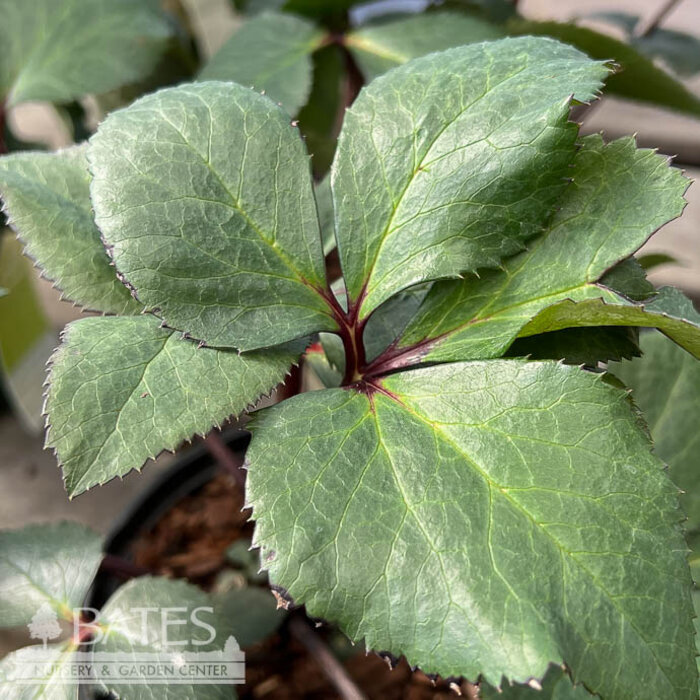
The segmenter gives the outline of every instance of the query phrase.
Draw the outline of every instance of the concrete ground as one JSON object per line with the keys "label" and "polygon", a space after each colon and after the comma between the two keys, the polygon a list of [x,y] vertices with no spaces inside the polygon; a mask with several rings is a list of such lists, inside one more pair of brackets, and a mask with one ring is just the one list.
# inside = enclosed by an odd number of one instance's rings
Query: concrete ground
{"label": "concrete ground", "polygon": [[[42,450],[42,436],[27,433],[12,415],[0,415],[0,528],[16,528],[28,523],[53,521],[66,518],[81,521],[104,533],[129,502],[167,465],[168,457],[146,467],[142,475],[133,474],[124,479],[93,490],[69,502],[64,492],[58,467],[52,454]],[[589,131],[603,131],[612,136],[636,132],[642,145],[659,144],[661,152],[695,154],[695,161],[700,163],[700,121],[616,100],[607,100],[589,115],[584,128]],[[665,266],[652,274],[653,282],[675,284],[700,297],[700,185],[694,184],[687,193],[689,203],[682,218],[670,224],[647,246],[645,250],[667,252],[681,261],[681,266]],[[525,15],[533,18],[565,20],[575,16],[602,10],[618,9],[635,13],[646,13],[658,6],[662,0],[522,0],[521,6]],[[235,23],[228,9],[228,0],[186,0],[195,11],[195,25],[206,28],[206,54],[212,53],[230,33]],[[49,109],[38,105],[20,107],[12,116],[13,123],[20,125],[22,134],[28,138],[42,138],[55,147],[68,144],[68,134]],[[59,328],[79,315],[75,308],[61,300],[48,283],[37,281],[42,301],[54,325]],[[700,2],[685,0],[668,16],[665,26],[684,30],[695,29],[700,33]],[[24,641],[22,637],[0,634],[0,656]],[[690,177],[700,177],[699,167],[687,169]],[[692,87],[700,93],[700,77]]]}

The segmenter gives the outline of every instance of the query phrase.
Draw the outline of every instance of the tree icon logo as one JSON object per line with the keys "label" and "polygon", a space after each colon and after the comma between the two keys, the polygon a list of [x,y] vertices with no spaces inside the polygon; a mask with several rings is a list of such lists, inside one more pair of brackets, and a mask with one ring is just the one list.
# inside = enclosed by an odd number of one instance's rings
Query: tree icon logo
{"label": "tree icon logo", "polygon": [[32,618],[28,626],[31,639],[41,639],[46,650],[47,640],[52,640],[60,636],[62,631],[58,621],[58,618],[56,613],[49,604],[44,602]]}

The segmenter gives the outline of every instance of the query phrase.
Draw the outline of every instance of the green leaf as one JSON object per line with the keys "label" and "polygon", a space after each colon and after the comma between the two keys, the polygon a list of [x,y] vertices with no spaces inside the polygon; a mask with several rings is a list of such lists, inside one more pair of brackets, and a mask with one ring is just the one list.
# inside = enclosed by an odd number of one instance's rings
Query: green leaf
{"label": "green leaf", "polygon": [[591,696],[582,685],[574,686],[568,676],[562,669],[551,665],[541,683],[541,687],[517,684],[513,685],[505,684],[500,690],[483,683],[480,688],[480,699],[485,700],[590,700]]}
{"label": "green leaf", "polygon": [[336,621],[350,638],[399,656],[429,672],[500,682],[502,677],[521,682],[544,675],[549,662],[567,663],[574,677],[595,692],[617,700],[695,699],[697,686],[689,576],[676,493],[623,391],[604,383],[602,376],[559,364],[494,360],[441,365],[395,374],[365,386],[363,391],[332,389],[300,395],[258,414],[248,455],[248,498],[257,521],[254,538],[271,578],[312,616]]}
{"label": "green leaf", "polygon": [[290,125],[288,115],[269,99],[236,84],[209,82],[162,90],[110,115],[93,138],[88,152],[93,178],[91,191],[96,220],[117,267],[149,310],[156,310],[167,324],[211,345],[248,350],[274,345],[320,330],[336,329],[325,300],[325,278],[319,228],[307,156],[297,130]]}
{"label": "green leaf", "polygon": [[341,125],[347,89],[346,85],[348,78],[346,74],[345,60],[341,48],[335,45],[329,45],[315,52],[312,57],[313,65],[313,83],[307,104],[301,110],[298,115],[299,124],[306,141],[307,148],[312,158],[312,163],[315,177],[319,178],[327,174],[333,159],[337,143],[338,132]]}
{"label": "green leaf", "polygon": [[565,186],[564,178],[574,153],[576,127],[567,121],[571,92],[581,101],[593,98],[607,69],[575,50],[550,40],[523,38],[465,46],[417,59],[384,75],[365,88],[346,115],[333,168],[332,181],[340,257],[351,301],[363,300],[360,317],[365,318],[390,296],[413,284],[491,266],[522,248],[524,241],[539,231]]}
{"label": "green leaf", "polygon": [[[696,632],[696,649],[698,653],[697,660],[698,669],[700,672],[700,592],[697,588],[693,590],[693,600],[695,611],[695,620],[694,620]],[[699,681],[698,692],[700,696],[700,683]]]}
{"label": "green leaf", "polygon": [[[22,648],[7,655],[0,662],[0,684],[3,690],[3,700],[75,700],[78,696],[77,685],[65,681],[65,673],[70,670],[62,668],[73,661],[73,653],[76,648],[72,643],[59,645],[39,645]],[[46,672],[37,683],[27,684],[25,679],[30,672],[35,677],[33,670],[38,666],[45,668]]]}
{"label": "green leaf", "polygon": [[315,186],[315,194],[322,237],[322,242],[324,255],[327,255],[336,248],[334,217],[334,212],[330,180],[330,176],[327,176]]}
{"label": "green leaf", "polygon": [[[123,108],[142,96],[162,88],[192,81],[200,67],[196,44],[193,38],[193,30],[185,15],[182,0],[165,0],[171,11],[181,18],[184,25],[168,45],[154,69],[143,79],[136,83],[132,83],[96,96],[96,102],[101,114],[105,115],[117,109]],[[83,129],[88,132],[84,139],[89,139],[95,129]]]}
{"label": "green leaf", "polygon": [[639,21],[639,17],[621,12],[601,12],[592,14],[591,17],[602,19],[622,28],[627,34],[627,40],[645,55],[665,61],[673,71],[684,77],[689,77],[700,71],[700,39],[692,34],[656,27],[643,36],[634,36],[633,31]]}
{"label": "green leaf", "polygon": [[493,22],[500,23],[504,22],[508,19],[516,14],[516,3],[511,0],[441,0],[438,7],[444,7],[482,16]]}
{"label": "green leaf", "polygon": [[139,313],[142,308],[132,297],[129,291],[118,279],[108,257],[93,219],[89,190],[90,177],[88,171],[84,145],[53,153],[22,153],[0,159],[0,195],[4,201],[10,224],[14,227],[25,246],[25,251],[42,269],[44,275],[56,284],[68,299],[91,310],[119,314]]}
{"label": "green leaf", "polygon": [[[700,582],[700,531],[696,531],[686,534],[686,540],[690,551],[688,557],[692,576],[696,586],[693,596],[696,603],[696,616],[697,614],[697,594],[699,590],[697,587]],[[696,647],[699,641],[696,631]],[[698,625],[698,621],[696,618],[696,629]]]}
{"label": "green leaf", "polygon": [[363,336],[367,360],[371,361],[377,357],[397,339],[417,313],[429,290],[429,285],[417,285],[394,296],[380,306],[368,319],[365,332]]}
{"label": "green leaf", "polygon": [[232,591],[214,597],[217,614],[226,623],[229,633],[234,636],[241,648],[246,648],[263,641],[273,634],[285,620],[286,612],[282,609],[278,609],[276,600],[270,590],[256,587],[249,587]]}
{"label": "green leaf", "polygon": [[[541,310],[562,300],[604,299],[612,303],[624,303],[621,297],[595,282],[611,267],[637,250],[659,227],[680,214],[684,206],[683,194],[688,184],[680,171],[669,168],[666,159],[648,150],[636,149],[633,138],[626,138],[604,145],[599,135],[585,137],[571,169],[573,180],[560,201],[560,208],[543,234],[532,243],[529,250],[506,262],[504,269],[459,281],[434,284],[419,313],[401,338],[397,352],[418,355],[429,361],[497,357],[505,351],[526,324]],[[529,335],[582,324],[544,325],[533,328]],[[601,318],[597,325],[620,325]]]}
{"label": "green leaf", "polygon": [[0,62],[0,101],[5,98],[10,106],[29,100],[42,100],[66,102],[89,93],[101,93],[146,77],[155,66],[173,34],[173,27],[161,11],[158,0],[39,0],[0,0],[0,44],[3,48],[3,56]]}
{"label": "green leaf", "polygon": [[[344,372],[344,365],[342,371],[330,361],[329,357],[321,343],[317,343],[308,348],[304,357],[304,366],[310,368],[324,387],[339,387],[342,383]],[[337,338],[338,336],[327,334],[331,337]]]}
{"label": "green leaf", "polygon": [[635,38],[632,43],[639,50],[650,57],[660,59],[666,63],[674,72],[683,77],[691,77],[700,72],[700,39],[692,34],[661,28],[657,28],[645,37]]}
{"label": "green leaf", "polygon": [[636,259],[645,271],[647,271],[666,264],[678,264],[678,260],[672,256],[664,253],[647,253],[649,254],[639,255]]}
{"label": "green leaf", "polygon": [[30,262],[22,253],[22,247],[11,230],[0,228],[0,284],[6,292],[0,298],[0,382],[2,395],[11,405],[15,413],[29,431],[37,434],[43,431],[42,409],[44,389],[43,384],[45,366],[57,343],[58,334],[48,319],[38,294],[35,275]]}
{"label": "green leaf", "polygon": [[259,558],[256,552],[251,548],[251,544],[249,539],[239,539],[229,546],[225,553],[226,560],[242,571],[248,581],[257,584],[267,584],[268,578],[266,572],[260,570]]}
{"label": "green leaf", "polygon": [[700,314],[693,309],[692,302],[677,289],[670,287],[662,287],[655,298],[645,304],[634,304],[619,297],[610,299],[600,298],[578,302],[566,300],[551,306],[543,310],[522,328],[520,335],[525,336],[567,328],[603,326],[633,326],[657,328],[679,345],[697,358],[700,358]]}
{"label": "green leaf", "polygon": [[66,619],[72,619],[72,609],[81,607],[102,559],[102,538],[85,526],[72,522],[62,522],[49,525],[31,525],[19,530],[8,530],[0,532],[0,627],[10,627],[28,624],[41,606],[46,603],[60,616]]}
{"label": "green leaf", "polygon": [[539,22],[518,19],[510,22],[508,28],[511,33],[521,35],[540,35],[549,36],[577,47],[594,58],[613,60],[619,65],[619,69],[606,80],[606,93],[645,102],[700,117],[700,100],[676,79],[658,67],[654,63],[635,48],[616,39],[584,27],[569,23]]}
{"label": "green leaf", "polygon": [[253,15],[267,10],[278,9],[288,12],[306,15],[315,18],[323,18],[327,15],[331,15],[367,1],[365,0],[334,0],[330,3],[326,0],[231,0],[238,11]]}
{"label": "green leaf", "polygon": [[592,328],[570,328],[517,339],[508,349],[506,357],[528,357],[532,359],[560,359],[569,364],[595,366],[599,363],[614,360],[630,359],[641,354],[638,344],[638,332],[636,328],[624,327],[602,327]]}
{"label": "green leaf", "polygon": [[201,80],[214,80],[233,81],[265,93],[276,102],[280,102],[290,114],[295,115],[305,103],[311,89],[312,71],[311,55],[321,44],[324,34],[311,23],[301,18],[286,14],[270,12],[259,15],[243,24],[204,67],[200,75]]}
{"label": "green leaf", "polygon": [[700,425],[700,362],[658,333],[644,333],[640,339],[644,356],[631,362],[610,365],[609,369],[628,386],[633,389],[633,398],[642,410],[648,424],[654,443],[656,454],[669,465],[671,479],[682,491],[681,504],[688,517],[686,528],[692,530],[700,528]]}
{"label": "green leaf", "polygon": [[500,28],[484,20],[452,12],[438,12],[430,14],[419,14],[357,29],[346,36],[345,43],[352,53],[365,77],[369,81],[395,67],[403,64],[412,59],[434,52],[472,43],[502,38],[505,34]]}
{"label": "green leaf", "polygon": [[656,294],[656,288],[647,279],[645,270],[633,256],[621,261],[600,278],[600,283],[612,290],[621,294],[629,299],[636,301],[645,301]]}
{"label": "green leaf", "polygon": [[46,407],[48,418],[47,446],[53,448],[63,469],[64,482],[71,497],[141,466],[164,450],[173,450],[195,434],[204,434],[233,414],[239,414],[282,380],[301,349],[286,346],[253,353],[219,350],[202,347],[159,325],[158,320],[150,316],[82,319],[67,326],[62,344],[52,358]]}
{"label": "green leaf", "polygon": [[[143,661],[143,655],[150,655],[149,663],[177,663],[177,657],[189,653],[198,653],[222,650],[231,632],[229,624],[212,598],[199,588],[179,580],[151,577],[140,577],[121,586],[102,609],[98,620],[105,632],[104,639],[93,643],[95,653],[118,653],[120,662],[129,663],[129,658],[136,665]],[[132,700],[205,700],[236,698],[236,693],[231,685],[174,683],[163,685],[144,683],[118,683],[106,677],[100,679],[106,688],[121,698]],[[167,639],[164,633],[163,613],[169,614],[170,623],[167,627]],[[211,630],[192,621],[193,617],[209,626]],[[184,624],[175,624],[175,620],[182,620]],[[100,674],[99,663],[95,673]]]}

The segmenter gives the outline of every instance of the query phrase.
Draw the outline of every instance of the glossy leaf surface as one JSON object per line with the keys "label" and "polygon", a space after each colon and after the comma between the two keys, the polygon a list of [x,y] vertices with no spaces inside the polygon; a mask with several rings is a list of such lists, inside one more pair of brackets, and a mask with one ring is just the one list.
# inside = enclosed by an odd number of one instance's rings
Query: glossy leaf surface
{"label": "glossy leaf surface", "polygon": [[[562,197],[559,209],[543,234],[531,243],[528,250],[506,262],[504,269],[453,282],[444,282],[434,285],[417,316],[404,333],[399,345],[427,359],[443,361],[500,356],[525,326],[542,310],[563,300],[603,299],[612,304],[630,304],[618,294],[596,282],[606,271],[638,249],[659,227],[680,214],[684,206],[683,194],[688,183],[679,171],[668,167],[667,160],[648,150],[636,149],[632,138],[624,138],[606,145],[598,135],[585,138],[571,170],[573,181]],[[563,324],[538,324],[527,335],[570,327]],[[621,325],[601,317],[597,325]],[[414,352],[409,347],[418,344]]]}
{"label": "glossy leaf surface", "polygon": [[588,300],[577,303],[569,300],[563,301],[543,310],[521,330],[520,335],[524,336],[566,328],[607,326],[633,326],[657,328],[694,356],[700,359],[700,315],[694,308],[690,300],[674,287],[663,287],[649,303],[637,304],[618,298],[607,301],[601,298]]}
{"label": "glossy leaf surface", "polygon": [[246,350],[275,345],[319,330],[332,330],[336,327],[323,296],[325,277],[318,220],[310,175],[309,160],[297,129],[290,125],[289,116],[269,99],[234,83],[208,82],[164,90],[143,98],[126,109],[111,114],[93,137],[88,154],[94,178],[90,189],[97,222],[118,269],[148,309],[157,311],[167,324],[211,345]]}
{"label": "glossy leaf surface", "polygon": [[609,369],[633,390],[633,398],[643,412],[653,438],[656,454],[669,465],[669,473],[674,482],[683,492],[680,497],[682,506],[688,518],[685,528],[690,531],[700,529],[700,420],[700,363],[692,356],[658,333],[643,333],[641,343],[644,356],[633,361],[610,365]]}
{"label": "glossy leaf surface", "polygon": [[567,119],[570,94],[583,101],[593,99],[607,70],[572,48],[547,39],[522,38],[465,46],[419,58],[384,75],[365,88],[345,117],[332,174],[339,251],[350,299],[362,299],[362,318],[395,293],[417,283],[497,265],[503,257],[515,253],[541,229],[557,199],[561,196],[575,147],[576,129]]}
{"label": "glossy leaf surface", "polygon": [[353,390],[333,389],[301,395],[258,415],[248,456],[248,496],[256,518],[255,542],[273,583],[281,586],[313,616],[337,621],[351,639],[365,639],[369,648],[385,650],[442,676],[483,677],[497,685],[503,676],[520,682],[543,676],[550,662],[567,662],[575,679],[601,695],[618,699],[694,698],[697,686],[689,579],[675,487],[667,477],[623,391],[605,383],[600,376],[558,364],[495,360],[443,365],[386,376],[370,396]]}

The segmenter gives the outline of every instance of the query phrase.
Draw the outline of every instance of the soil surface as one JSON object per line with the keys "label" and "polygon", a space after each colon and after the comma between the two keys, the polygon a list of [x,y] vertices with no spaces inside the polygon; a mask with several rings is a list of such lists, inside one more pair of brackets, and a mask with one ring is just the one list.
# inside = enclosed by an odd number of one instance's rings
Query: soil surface
{"label": "soil surface", "polygon": [[[183,499],[174,507],[148,532],[135,541],[132,548],[133,559],[136,564],[161,575],[186,579],[206,589],[211,588],[218,574],[228,567],[225,552],[231,544],[240,538],[250,539],[253,527],[248,510],[242,510],[243,501],[240,487],[230,475],[221,473],[197,492]],[[302,609],[295,609],[288,617],[277,633],[262,643],[246,648],[246,684],[236,687],[240,700],[328,700],[340,697],[316,659],[289,631],[289,622],[294,615],[306,618]],[[412,672],[403,658],[393,670],[377,654],[349,651],[345,647],[338,656],[344,658],[343,665],[360,690],[371,700],[431,700],[441,698],[476,697],[475,688],[466,682],[456,683],[438,679],[434,681],[419,671]],[[317,627],[309,620],[309,624],[317,635],[331,648],[336,647],[340,634],[330,626]]]}

